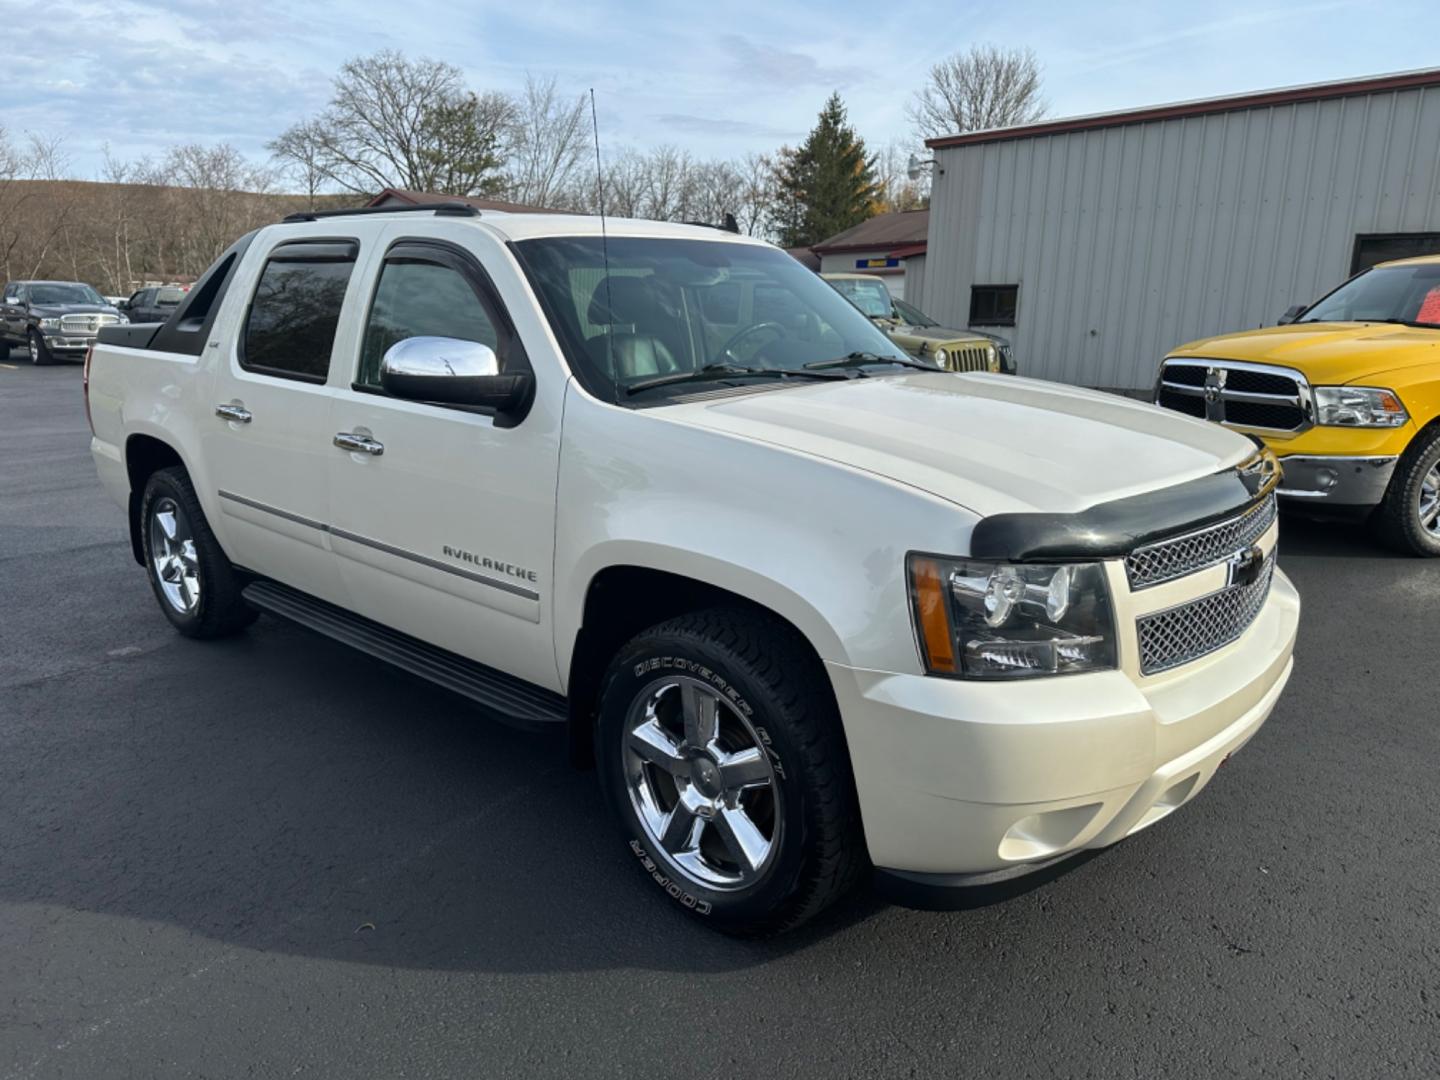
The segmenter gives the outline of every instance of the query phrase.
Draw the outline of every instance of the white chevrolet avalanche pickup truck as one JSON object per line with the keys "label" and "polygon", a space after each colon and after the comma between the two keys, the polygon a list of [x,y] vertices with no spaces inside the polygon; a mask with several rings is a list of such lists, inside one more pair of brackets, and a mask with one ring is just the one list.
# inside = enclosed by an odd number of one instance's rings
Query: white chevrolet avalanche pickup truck
{"label": "white chevrolet avalanche pickup truck", "polygon": [[490,214],[446,205],[437,209],[304,215],[248,234],[222,255],[164,324],[106,327],[86,364],[86,394],[100,479],[129,514],[131,542],[164,614],[181,634],[212,639],[239,631],[261,612],[293,620],[445,688],[513,724],[563,727],[576,763],[594,763],[636,865],[680,907],[734,934],[798,926],[872,871],[893,893],[938,906],[958,888],[1015,877],[1147,828],[1195,796],[1268,717],[1290,674],[1300,601],[1276,562],[1275,458],[1242,435],[1145,404],[1041,381],[940,371],[902,352],[830,286],[771,245],[705,227],[567,216]]}

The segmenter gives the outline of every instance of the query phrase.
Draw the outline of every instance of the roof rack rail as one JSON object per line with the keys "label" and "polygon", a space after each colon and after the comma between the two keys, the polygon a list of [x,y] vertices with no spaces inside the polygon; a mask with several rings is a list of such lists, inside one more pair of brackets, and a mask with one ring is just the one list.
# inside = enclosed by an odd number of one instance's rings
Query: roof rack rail
{"label": "roof rack rail", "polygon": [[694,220],[681,222],[682,224],[709,228],[736,234],[740,232],[737,221],[732,213],[726,212],[721,223],[716,223]]}
{"label": "roof rack rail", "polygon": [[439,216],[479,217],[482,211],[471,205],[456,201],[440,203],[393,206],[378,206],[319,211],[305,211],[289,214],[282,219],[282,223],[306,222],[339,217],[406,212],[429,212]]}

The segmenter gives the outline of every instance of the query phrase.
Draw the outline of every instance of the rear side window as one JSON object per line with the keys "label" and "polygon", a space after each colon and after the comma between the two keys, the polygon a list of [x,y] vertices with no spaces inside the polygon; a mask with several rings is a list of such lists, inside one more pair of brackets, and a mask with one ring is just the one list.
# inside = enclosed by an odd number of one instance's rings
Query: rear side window
{"label": "rear side window", "polygon": [[341,309],[358,245],[351,243],[291,243],[275,249],[266,264],[250,306],[241,343],[241,366],[250,371],[313,382],[323,382],[326,378]]}
{"label": "rear side window", "polygon": [[177,287],[168,287],[157,290],[156,303],[160,306],[173,306],[179,304],[185,295],[185,291]]}

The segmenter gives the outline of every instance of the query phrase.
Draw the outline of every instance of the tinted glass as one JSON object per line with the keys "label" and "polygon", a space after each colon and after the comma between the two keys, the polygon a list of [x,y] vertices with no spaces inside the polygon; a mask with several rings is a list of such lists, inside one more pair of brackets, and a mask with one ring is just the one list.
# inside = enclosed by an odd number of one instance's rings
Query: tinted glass
{"label": "tinted glass", "polygon": [[[516,246],[573,371],[595,395],[624,404],[635,400],[623,391],[661,376],[696,372],[717,365],[794,369],[863,352],[903,359],[896,347],[830,285],[780,250],[768,246],[722,241],[625,237],[610,237],[607,258],[600,237],[564,237],[521,241]],[[698,384],[688,383],[681,390],[694,390]]]}
{"label": "tinted glass", "polygon": [[848,278],[841,279],[828,279],[830,285],[849,300],[866,315],[871,317],[890,318],[892,313],[892,301],[886,285],[878,280],[867,280]]}
{"label": "tinted glass", "polygon": [[367,324],[357,381],[361,386],[380,386],[379,369],[385,352],[397,342],[416,336],[440,336],[480,342],[500,353],[498,335],[491,317],[469,282],[462,274],[447,266],[419,261],[396,261],[384,266]]}
{"label": "tinted glass", "polygon": [[353,265],[349,262],[268,262],[262,274],[247,319],[243,341],[243,366],[278,375],[321,381],[326,377],[341,306]]}
{"label": "tinted glass", "polygon": [[30,298],[32,303],[41,304],[103,304],[104,300],[94,289],[87,285],[76,283],[42,283],[30,286]]}
{"label": "tinted glass", "polygon": [[914,306],[897,299],[892,302],[898,315],[912,325],[926,327],[934,327],[939,325],[936,321],[930,318]]}
{"label": "tinted glass", "polygon": [[1393,321],[1428,326],[1440,326],[1440,263],[1407,266],[1383,266],[1372,269],[1344,284],[1304,313],[1301,322],[1318,322]]}
{"label": "tinted glass", "polygon": [[978,285],[972,287],[969,323],[973,325],[993,325],[1014,326],[1018,301],[1018,285]]}
{"label": "tinted glass", "polygon": [[155,303],[160,306],[173,306],[179,304],[185,295],[185,291],[176,287],[167,287],[157,289]]}

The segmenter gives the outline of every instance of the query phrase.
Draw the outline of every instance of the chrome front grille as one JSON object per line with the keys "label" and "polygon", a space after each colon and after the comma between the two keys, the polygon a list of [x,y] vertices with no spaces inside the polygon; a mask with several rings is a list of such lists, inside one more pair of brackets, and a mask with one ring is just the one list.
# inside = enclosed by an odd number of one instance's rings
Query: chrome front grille
{"label": "chrome front grille", "polygon": [[1171,359],[1164,362],[1155,403],[1192,416],[1241,427],[1280,431],[1296,431],[1310,426],[1312,413],[1308,382],[1298,372],[1288,369],[1235,361],[1203,359]]}
{"label": "chrome front grille", "polygon": [[1243,585],[1234,585],[1201,598],[1137,619],[1141,670],[1144,675],[1153,675],[1195,660],[1237,640],[1257,617],[1269,593],[1274,571],[1275,559],[1273,552],[1266,559],[1261,573],[1253,582]]}
{"label": "chrome front grille", "polygon": [[1195,531],[1138,548],[1125,559],[1125,568],[1131,589],[1136,591],[1154,586],[1227,561],[1238,552],[1254,544],[1271,526],[1277,514],[1276,498],[1272,493],[1254,507],[1240,515]]}
{"label": "chrome front grille", "polygon": [[115,324],[118,320],[117,316],[108,314],[96,313],[62,315],[60,322],[60,329],[64,333],[94,335],[101,326]]}

